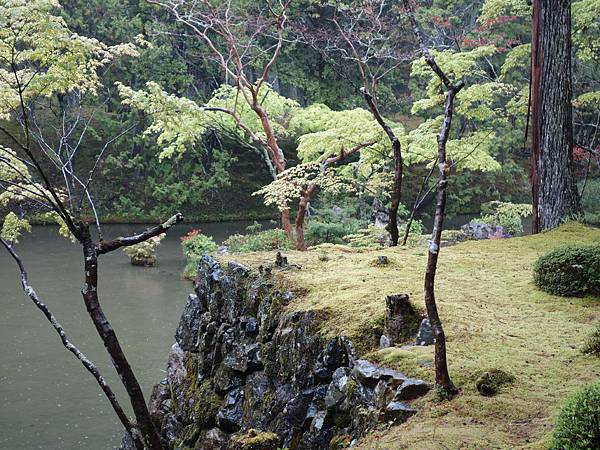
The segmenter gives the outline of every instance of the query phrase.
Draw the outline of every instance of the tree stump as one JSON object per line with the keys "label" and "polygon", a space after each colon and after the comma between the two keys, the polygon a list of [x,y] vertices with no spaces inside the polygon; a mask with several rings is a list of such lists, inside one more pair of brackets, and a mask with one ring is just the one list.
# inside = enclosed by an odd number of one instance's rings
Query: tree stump
{"label": "tree stump", "polygon": [[419,317],[411,302],[408,294],[398,294],[386,296],[386,314],[384,326],[384,333],[380,340],[380,346],[384,347],[391,346],[401,341],[409,339],[415,335],[419,322]]}

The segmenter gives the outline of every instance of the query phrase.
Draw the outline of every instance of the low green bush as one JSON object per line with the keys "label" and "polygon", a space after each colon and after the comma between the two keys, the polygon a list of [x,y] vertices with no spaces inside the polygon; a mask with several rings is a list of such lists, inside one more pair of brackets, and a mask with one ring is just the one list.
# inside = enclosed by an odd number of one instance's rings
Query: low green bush
{"label": "low green bush", "polygon": [[551,447],[552,450],[583,450],[600,449],[600,381],[586,387],[574,395],[565,403],[558,416],[553,436]]}
{"label": "low green bush", "polygon": [[583,353],[593,355],[600,356],[600,323],[599,323],[593,333],[587,339],[582,350]]}
{"label": "low green bush", "polygon": [[189,278],[195,278],[198,262],[203,255],[212,253],[217,250],[218,246],[212,238],[212,237],[202,234],[199,230],[192,230],[181,238],[182,249],[187,262],[184,271],[184,277]]}
{"label": "low green bush", "polygon": [[151,267],[157,264],[156,252],[162,240],[165,236],[164,232],[163,234],[151,238],[143,242],[131,246],[125,247],[121,250],[130,257],[131,264],[138,266]]}
{"label": "low green bush", "polygon": [[311,217],[308,221],[308,225],[305,231],[305,237],[307,245],[311,246],[325,243],[340,244],[344,243],[344,236],[358,232],[360,222],[356,219],[337,217],[332,214],[328,214]]}
{"label": "low green bush", "polygon": [[523,232],[523,228],[522,219],[531,215],[532,211],[532,205],[528,204],[516,204],[508,202],[492,201],[481,205],[481,216],[472,222],[498,225],[502,226],[505,232],[511,235],[519,234]]}
{"label": "low green bush", "polygon": [[600,244],[592,245],[576,245],[559,247],[540,257],[534,264],[534,283],[543,290],[555,295],[568,296],[582,296],[588,294],[600,294]]}
{"label": "low green bush", "polygon": [[222,243],[228,247],[229,251],[234,253],[241,252],[266,251],[273,250],[290,250],[294,248],[294,244],[286,235],[283,229],[271,229],[270,230],[258,231],[247,235],[235,234],[230,237]]}

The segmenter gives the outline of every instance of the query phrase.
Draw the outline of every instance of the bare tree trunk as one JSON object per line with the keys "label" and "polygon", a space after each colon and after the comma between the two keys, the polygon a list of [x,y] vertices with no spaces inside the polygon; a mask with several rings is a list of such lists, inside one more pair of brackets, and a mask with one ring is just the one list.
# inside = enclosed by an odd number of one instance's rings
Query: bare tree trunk
{"label": "bare tree trunk", "polygon": [[127,392],[140,430],[147,448],[151,450],[164,450],[158,433],[152,422],[143,393],[135,375],[120,345],[113,328],[101,308],[98,298],[98,250],[92,239],[87,225],[80,224],[78,236],[83,248],[85,273],[85,283],[82,293],[86,308],[107,350]]}
{"label": "bare tree trunk", "polygon": [[374,98],[365,88],[360,88],[373,116],[386,133],[392,145],[394,165],[394,182],[391,194],[391,204],[388,212],[389,222],[386,228],[390,234],[391,242],[391,246],[397,246],[399,241],[398,218],[398,211],[401,198],[403,170],[403,162],[401,148],[401,143],[393,131],[385,121],[379,111]]}
{"label": "bare tree trunk", "polygon": [[533,201],[533,232],[536,233],[545,229],[554,228],[567,219],[579,216],[582,211],[574,175],[573,146],[571,49],[571,0],[535,0],[532,27],[532,91],[531,95],[532,127],[532,146],[531,177]]}
{"label": "bare tree trunk", "polygon": [[454,85],[437,63],[427,47],[419,29],[410,0],[402,0],[425,61],[440,80],[446,89],[446,96],[444,114],[444,119],[437,138],[438,152],[438,162],[439,174],[436,206],[432,236],[429,246],[428,257],[424,282],[424,293],[427,312],[435,341],[435,384],[449,396],[453,396],[458,392],[451,379],[448,372],[445,335],[438,312],[435,296],[435,281],[446,205],[448,178],[450,167],[446,159],[446,147],[451,127],[454,110],[454,101],[457,94],[465,85],[461,82]]}
{"label": "bare tree trunk", "polygon": [[304,236],[304,221],[309,204],[312,197],[317,187],[315,184],[310,184],[308,188],[303,191],[299,202],[297,214],[295,222],[295,231],[296,249],[302,251],[307,249]]}
{"label": "bare tree trunk", "polygon": [[445,118],[438,137],[438,158],[439,176],[437,198],[432,237],[429,247],[428,258],[424,283],[425,301],[428,316],[432,329],[435,342],[435,376],[436,384],[450,394],[455,394],[457,390],[451,380],[449,374],[447,364],[445,335],[438,312],[435,297],[435,282],[445,211],[447,192],[449,166],[446,160],[446,144],[448,139],[454,108],[454,98],[464,85],[451,86],[447,93],[445,109]]}

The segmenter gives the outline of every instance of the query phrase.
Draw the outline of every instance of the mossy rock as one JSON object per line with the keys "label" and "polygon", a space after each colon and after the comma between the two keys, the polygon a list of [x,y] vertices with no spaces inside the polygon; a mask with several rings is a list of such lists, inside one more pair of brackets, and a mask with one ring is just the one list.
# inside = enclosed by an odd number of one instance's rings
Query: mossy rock
{"label": "mossy rock", "polygon": [[492,369],[482,373],[477,379],[475,383],[477,389],[481,395],[488,396],[496,395],[498,391],[502,386],[513,383],[515,380],[515,376],[500,369]]}
{"label": "mossy rock", "polygon": [[234,446],[233,448],[237,450],[272,450],[278,448],[279,440],[278,435],[272,432],[261,431],[254,429],[250,429],[245,433],[237,436],[232,439]]}
{"label": "mossy rock", "polygon": [[192,421],[200,428],[209,428],[215,424],[217,411],[222,407],[222,399],[215,391],[208,379],[201,382],[198,381],[198,362],[197,357],[190,357],[186,363],[187,375],[187,383],[184,394],[183,403],[184,412],[187,419]]}
{"label": "mossy rock", "polygon": [[136,256],[131,258],[131,264],[135,266],[146,267],[152,267],[156,266],[157,262],[157,258],[154,256],[150,256],[142,257]]}
{"label": "mossy rock", "polygon": [[554,295],[567,296],[583,296],[587,294],[593,294],[600,295],[600,243],[591,245],[575,245],[559,247],[540,257],[534,264],[534,283],[543,290]]}

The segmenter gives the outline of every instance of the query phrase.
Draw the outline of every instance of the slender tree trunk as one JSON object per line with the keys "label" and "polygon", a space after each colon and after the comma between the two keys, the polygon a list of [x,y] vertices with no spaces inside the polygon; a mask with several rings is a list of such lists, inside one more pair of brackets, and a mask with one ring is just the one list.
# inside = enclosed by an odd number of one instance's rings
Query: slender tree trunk
{"label": "slender tree trunk", "polygon": [[398,217],[398,210],[400,205],[402,184],[403,168],[403,164],[400,141],[394,136],[392,143],[394,163],[394,182],[391,194],[391,203],[389,211],[389,216],[388,231],[390,234],[391,242],[391,246],[397,246],[399,240]]}
{"label": "slender tree trunk", "polygon": [[302,251],[307,249],[304,236],[304,221],[309,204],[312,197],[317,187],[315,184],[311,184],[308,188],[303,191],[298,205],[298,209],[296,218],[295,223],[295,229],[296,249]]}
{"label": "slender tree trunk", "polygon": [[445,335],[437,308],[435,296],[435,282],[444,218],[450,167],[446,159],[446,146],[451,128],[454,109],[454,101],[456,96],[464,86],[463,82],[454,84],[437,63],[426,45],[416,20],[411,0],[403,0],[405,9],[425,61],[440,80],[446,89],[446,96],[444,114],[444,119],[437,138],[439,176],[436,206],[432,236],[429,246],[428,257],[424,282],[424,295],[427,312],[435,341],[435,384],[448,395],[452,396],[456,394],[457,390],[450,378],[447,365],[446,344]]}
{"label": "slender tree trunk", "polygon": [[150,450],[163,450],[160,438],[151,420],[144,396],[138,381],[124,354],[113,328],[101,308],[98,297],[98,251],[92,239],[87,225],[81,225],[79,229],[80,233],[79,239],[83,247],[85,274],[85,283],[82,293],[87,310],[109,354],[127,392],[136,418],[137,424],[143,436],[146,447]]}
{"label": "slender tree trunk", "polygon": [[449,166],[446,160],[446,145],[450,131],[454,108],[454,98],[463,85],[450,86],[447,92],[445,110],[445,118],[438,137],[438,158],[439,176],[437,197],[432,237],[429,247],[425,278],[424,283],[425,301],[428,317],[432,328],[435,341],[435,378],[436,384],[450,394],[455,394],[457,391],[449,376],[447,364],[445,335],[438,312],[435,297],[435,281],[443,227],[447,194]]}
{"label": "slender tree trunk", "polygon": [[531,176],[533,203],[533,233],[558,226],[564,220],[581,215],[581,206],[574,175],[573,147],[571,46],[571,0],[535,0],[532,27],[532,91],[531,95],[532,131],[532,149]]}
{"label": "slender tree trunk", "polygon": [[391,204],[388,212],[389,222],[386,228],[390,234],[391,242],[391,246],[397,246],[399,241],[398,218],[398,211],[401,198],[403,170],[403,161],[401,149],[401,143],[393,131],[383,118],[379,110],[374,97],[368,92],[366,88],[362,88],[361,91],[366,101],[373,116],[385,132],[392,145],[394,165],[394,182],[391,194]]}

